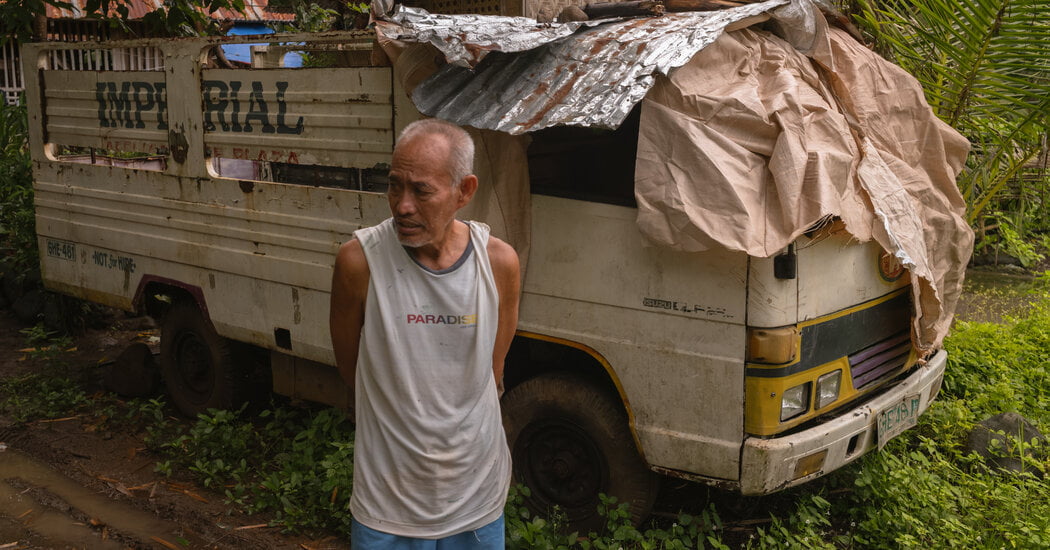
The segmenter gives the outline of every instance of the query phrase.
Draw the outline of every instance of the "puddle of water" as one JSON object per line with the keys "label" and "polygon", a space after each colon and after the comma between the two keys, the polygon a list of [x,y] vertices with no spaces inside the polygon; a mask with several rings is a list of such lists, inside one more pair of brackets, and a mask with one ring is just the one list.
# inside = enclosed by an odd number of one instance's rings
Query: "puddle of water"
{"label": "puddle of water", "polygon": [[5,483],[0,483],[0,513],[12,518],[10,527],[4,530],[7,540],[25,540],[24,532],[15,532],[15,529],[32,531],[41,535],[49,541],[59,543],[65,546],[90,548],[94,550],[120,550],[123,546],[113,540],[104,540],[87,526],[74,521],[71,517],[43,507],[33,499]]}
{"label": "puddle of water", "polygon": [[179,538],[190,539],[190,547],[203,547],[178,526],[122,503],[111,500],[88,489],[59,473],[10,448],[0,453],[0,515],[15,518],[29,529],[65,546],[106,550],[119,550],[125,546],[113,540],[104,541],[90,527],[59,511],[43,506],[23,490],[3,481],[10,478],[17,478],[32,486],[41,487],[61,498],[71,506],[115,530],[148,543],[154,536],[176,544]]}

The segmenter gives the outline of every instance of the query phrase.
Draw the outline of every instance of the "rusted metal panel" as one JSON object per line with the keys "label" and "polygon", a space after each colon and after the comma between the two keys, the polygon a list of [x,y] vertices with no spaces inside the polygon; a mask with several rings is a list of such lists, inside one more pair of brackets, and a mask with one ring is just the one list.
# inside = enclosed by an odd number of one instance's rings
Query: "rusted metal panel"
{"label": "rusted metal panel", "polygon": [[45,282],[53,288],[128,310],[144,276],[157,275],[201,288],[211,317],[221,334],[265,347],[273,347],[273,327],[287,327],[295,355],[331,364],[332,360],[326,325],[332,262],[336,248],[358,227],[374,224],[390,214],[382,194],[269,183],[242,188],[231,180],[175,178],[164,173],[115,167],[45,162],[35,173],[37,223]]}
{"label": "rusted metal panel", "polygon": [[789,0],[771,0],[718,11],[668,14],[661,17],[621,20],[585,28],[579,22],[541,26],[526,18],[471,16],[437,16],[408,8],[398,8],[389,23],[376,26],[387,38],[434,44],[451,62],[415,88],[412,98],[421,112],[460,124],[517,134],[557,125],[617,127],[654,84],[656,74],[666,74],[685,63],[730,27],[786,4]]}
{"label": "rusted metal panel", "polygon": [[155,153],[167,146],[167,96],[165,73],[156,71],[126,72],[122,71],[43,71],[46,128],[50,143],[74,146]]}
{"label": "rusted metal panel", "polygon": [[[158,70],[144,71],[43,70],[43,104],[48,143],[148,153],[173,153],[169,170],[185,176],[209,174],[204,162],[208,157],[367,169],[388,161],[394,139],[394,98],[390,67],[261,70],[252,71],[203,68],[200,56],[213,45],[253,40],[239,38],[157,39],[96,44],[87,43],[79,48],[56,44],[34,45],[32,53],[42,66],[53,69],[56,60],[81,59],[97,60],[102,68],[113,67],[130,52],[164,50],[164,55],[151,57]],[[371,45],[366,33],[329,33],[316,35],[288,35],[287,40],[312,39],[300,49],[344,47],[356,49]],[[179,86],[172,88],[167,80],[170,74],[179,74]],[[284,49],[296,47],[281,40],[272,43]]]}
{"label": "rusted metal panel", "polygon": [[[389,161],[395,118],[390,68],[363,68],[223,71],[205,68],[203,52],[215,45],[253,39],[208,37],[185,39],[160,39],[78,44],[82,51],[105,52],[125,48],[159,48],[163,71],[48,71],[53,52],[73,50],[69,44],[37,43],[25,46],[25,70],[42,76],[27,79],[38,227],[41,249],[58,251],[41,257],[46,285],[79,296],[129,310],[146,276],[161,277],[200,289],[216,329],[225,336],[265,347],[274,347],[274,327],[287,328],[295,356],[331,365],[333,360],[326,330],[328,293],[334,251],[354,230],[390,215],[382,194],[269,182],[238,182],[215,175],[207,152],[222,148],[231,159],[248,154],[231,149],[235,138],[266,152],[268,161],[287,162],[289,158],[273,158],[274,146],[302,152],[297,159],[302,163],[323,161],[334,166],[367,166]],[[54,158],[55,144],[147,152],[158,146],[169,150],[164,164],[130,167],[82,164],[83,158]],[[204,81],[242,82],[242,115],[254,112],[252,133],[232,131],[233,97],[227,94],[229,112],[212,107],[211,120],[219,131],[205,131]],[[327,33],[316,35],[290,35],[272,43],[305,42],[357,44],[368,37],[359,33]],[[166,83],[164,100],[149,107],[144,90],[136,96],[134,82]],[[276,82],[290,82],[283,96],[284,124],[280,124]],[[177,156],[168,143],[171,136],[184,140],[184,150]],[[298,129],[299,116],[304,120],[302,133],[277,134],[277,128]],[[107,85],[100,104],[98,83],[113,83],[115,92],[111,99]],[[222,131],[219,113],[224,111],[230,131]],[[264,120],[275,129],[271,135],[262,130]],[[255,81],[264,91],[252,99]],[[267,102],[265,115],[260,100]]]}
{"label": "rusted metal panel", "polygon": [[389,161],[394,142],[391,68],[385,67],[326,69],[241,70],[209,69],[202,72],[202,98],[204,113],[204,140],[212,156],[276,162],[367,168]]}

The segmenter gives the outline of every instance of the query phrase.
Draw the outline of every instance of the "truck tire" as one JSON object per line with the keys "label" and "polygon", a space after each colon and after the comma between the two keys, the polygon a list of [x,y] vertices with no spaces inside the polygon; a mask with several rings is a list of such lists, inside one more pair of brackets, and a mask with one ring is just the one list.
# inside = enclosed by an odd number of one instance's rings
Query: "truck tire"
{"label": "truck tire", "polygon": [[528,380],[510,390],[501,400],[503,420],[512,457],[515,482],[530,488],[524,504],[535,513],[546,514],[556,506],[565,517],[567,531],[602,532],[607,522],[598,512],[600,492],[616,498],[617,503],[629,503],[632,521],[637,525],[648,517],[656,497],[660,477],[651,472],[637,450],[628,426],[628,420],[619,398],[581,377],[566,373],[550,373]]}
{"label": "truck tire", "polygon": [[231,359],[229,342],[217,334],[195,305],[187,302],[176,302],[166,312],[161,323],[161,367],[162,375],[174,405],[184,414],[193,417],[210,409],[227,409],[233,407],[235,391],[235,373]]}

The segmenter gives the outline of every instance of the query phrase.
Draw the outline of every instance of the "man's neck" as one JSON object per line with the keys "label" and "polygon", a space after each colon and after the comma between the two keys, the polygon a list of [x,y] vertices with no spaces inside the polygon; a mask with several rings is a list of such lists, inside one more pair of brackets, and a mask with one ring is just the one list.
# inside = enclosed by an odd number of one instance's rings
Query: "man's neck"
{"label": "man's neck", "polygon": [[448,268],[455,264],[466,250],[469,239],[469,229],[466,223],[454,219],[441,239],[436,239],[420,247],[405,247],[409,254],[420,264],[434,271],[440,271]]}

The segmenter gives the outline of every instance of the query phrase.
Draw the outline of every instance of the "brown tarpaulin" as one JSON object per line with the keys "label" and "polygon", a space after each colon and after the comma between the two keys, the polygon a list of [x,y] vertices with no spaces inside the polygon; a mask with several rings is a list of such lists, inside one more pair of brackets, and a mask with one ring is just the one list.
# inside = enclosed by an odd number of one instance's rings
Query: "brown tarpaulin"
{"label": "brown tarpaulin", "polygon": [[778,253],[797,237],[828,216],[839,216],[853,236],[862,241],[874,239],[911,271],[916,310],[912,342],[924,355],[940,346],[952,319],[974,235],[962,217],[965,205],[954,182],[969,149],[968,141],[933,115],[916,80],[840,31],[820,26],[807,56],[780,38],[763,31],[747,29],[725,34],[667,77],[660,77],[643,102],[636,171],[639,228],[652,243],[685,252],[724,247],[764,258]]}

